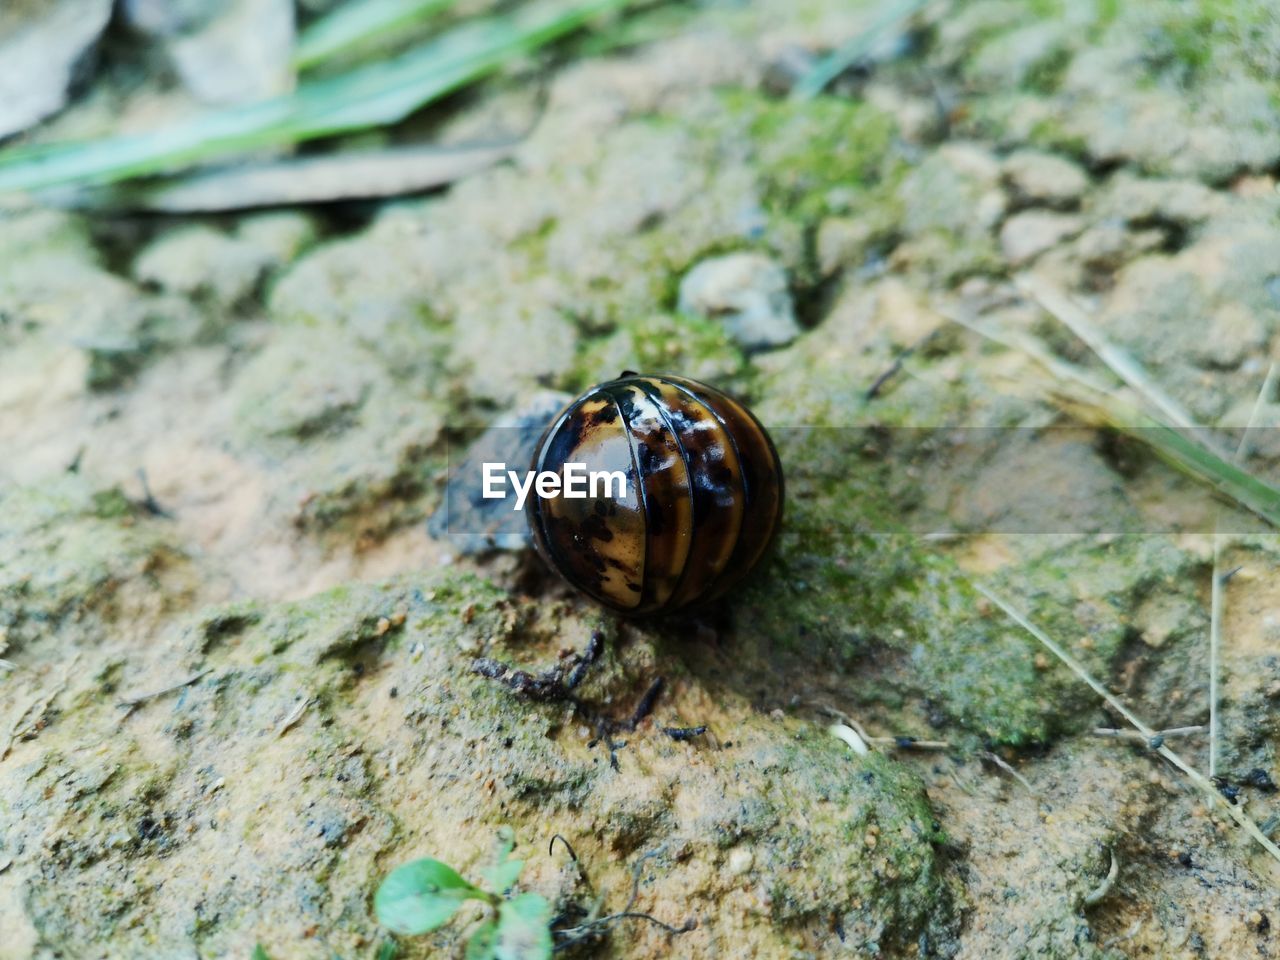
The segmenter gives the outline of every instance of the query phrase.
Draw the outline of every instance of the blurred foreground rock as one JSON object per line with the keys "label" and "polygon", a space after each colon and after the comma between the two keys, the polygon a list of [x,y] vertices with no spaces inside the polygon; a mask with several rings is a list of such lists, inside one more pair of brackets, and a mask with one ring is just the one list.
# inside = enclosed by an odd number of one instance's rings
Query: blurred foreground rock
{"label": "blurred foreground rock", "polygon": [[0,11],[0,139],[27,129],[62,108],[76,82],[90,75],[95,47],[110,18],[113,4],[110,0],[17,0]]}

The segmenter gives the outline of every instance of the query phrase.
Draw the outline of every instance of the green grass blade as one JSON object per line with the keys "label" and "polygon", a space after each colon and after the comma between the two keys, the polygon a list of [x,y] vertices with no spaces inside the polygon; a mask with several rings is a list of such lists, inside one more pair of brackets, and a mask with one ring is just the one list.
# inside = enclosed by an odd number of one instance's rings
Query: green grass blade
{"label": "green grass blade", "polygon": [[1218,451],[1218,443],[1203,429],[1175,427],[1126,402],[1090,373],[1054,356],[1047,346],[1029,335],[995,330],[961,311],[940,306],[939,314],[1007,348],[1021,350],[1044,367],[1057,380],[1050,392],[1056,402],[1087,421],[1107,424],[1142,442],[1172,465],[1248,510],[1280,530],[1280,491],[1242,468]]}
{"label": "green grass blade", "polygon": [[165,171],[241,151],[290,144],[328,135],[398,122],[424,105],[492,73],[511,62],[580,27],[599,14],[626,6],[627,0],[588,0],[576,4],[534,5],[508,17],[496,17],[467,23],[402,56],[301,87],[296,93],[248,106],[205,114],[190,121],[141,135],[0,151],[0,194],[74,184],[102,184]]}
{"label": "green grass blade", "polygon": [[1084,342],[1111,371],[1141,396],[1173,426],[1190,428],[1194,425],[1191,415],[1179,403],[1166,393],[1134,357],[1109,341],[1081,307],[1076,304],[1064,293],[1032,275],[1024,274],[1015,279],[1020,290],[1031,297],[1047,312],[1056,318]]}
{"label": "green grass blade", "polygon": [[919,12],[927,5],[928,0],[888,0],[868,27],[821,60],[796,83],[791,92],[792,100],[807,100],[820,94],[837,77],[846,70],[869,57],[890,31],[899,28],[905,21]]}
{"label": "green grass blade", "polygon": [[455,4],[458,0],[348,0],[343,5],[305,30],[299,38],[293,60],[296,69],[302,70],[330,57],[383,36],[389,36],[415,22],[444,11]]}
{"label": "green grass blade", "polygon": [[1118,428],[1137,434],[1167,460],[1217,489],[1223,495],[1234,500],[1275,526],[1280,528],[1280,492],[1241,468],[1220,449],[1217,440],[1206,432],[1195,430],[1191,415],[1158,384],[1137,359],[1108,341],[1086,313],[1065,294],[1030,274],[1016,278],[1020,289],[1085,342],[1107,367],[1159,414],[1158,419],[1110,398],[1102,398],[1097,404]]}
{"label": "green grass blade", "polygon": [[1280,530],[1280,491],[1216,452],[1212,442],[1163,423],[1113,396],[1075,389],[1069,384],[1061,384],[1052,393],[1060,405],[1089,421],[1107,424],[1143,443],[1166,462],[1214,490],[1222,497],[1237,504],[1274,527]]}
{"label": "green grass blade", "polygon": [[1177,466],[1211,486],[1223,496],[1240,504],[1275,527],[1280,530],[1280,491],[1215,453],[1202,444],[1171,427],[1151,420],[1133,430],[1157,452]]}

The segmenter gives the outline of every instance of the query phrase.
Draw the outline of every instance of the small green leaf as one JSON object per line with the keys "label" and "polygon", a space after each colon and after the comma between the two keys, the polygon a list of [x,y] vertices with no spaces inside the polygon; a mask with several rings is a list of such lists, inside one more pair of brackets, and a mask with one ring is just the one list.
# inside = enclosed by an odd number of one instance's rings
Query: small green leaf
{"label": "small green leaf", "polygon": [[270,960],[269,956],[261,944],[256,944],[251,956],[250,960]]}
{"label": "small green leaf", "polygon": [[488,878],[494,893],[503,894],[512,887],[519,875],[526,861],[520,860],[507,860],[497,864],[488,871]]}
{"label": "small green leaf", "polygon": [[549,902],[542,896],[532,893],[524,893],[500,904],[496,941],[493,954],[496,960],[549,960],[552,955],[553,945],[550,924],[552,913]]}
{"label": "small green leaf", "polygon": [[465,960],[492,960],[497,936],[497,923],[492,920],[488,920],[478,928],[468,941],[465,953]]}
{"label": "small green leaf", "polygon": [[876,13],[876,17],[870,24],[816,64],[794,85],[791,94],[792,100],[808,100],[819,94],[838,76],[849,68],[865,60],[884,39],[887,34],[901,29],[904,22],[925,6],[924,0],[888,0]]}
{"label": "small green leaf", "polygon": [[392,940],[389,939],[382,942],[375,956],[377,960],[395,960],[399,952],[398,945]]}
{"label": "small green leaf", "polygon": [[434,929],[446,922],[466,899],[489,899],[486,894],[466,881],[448,865],[433,859],[420,859],[401,866],[386,877],[375,894],[374,905],[379,922],[394,932],[404,934],[420,934]]}
{"label": "small green leaf", "polygon": [[494,893],[503,894],[513,885],[524,865],[524,861],[512,861],[508,859],[515,846],[515,831],[508,825],[503,825],[497,829],[497,847],[494,866],[488,870],[486,876]]}
{"label": "small green leaf", "polygon": [[506,860],[514,849],[515,845],[515,833],[512,827],[508,825],[502,825],[497,829],[498,848],[496,856],[496,860],[500,863]]}

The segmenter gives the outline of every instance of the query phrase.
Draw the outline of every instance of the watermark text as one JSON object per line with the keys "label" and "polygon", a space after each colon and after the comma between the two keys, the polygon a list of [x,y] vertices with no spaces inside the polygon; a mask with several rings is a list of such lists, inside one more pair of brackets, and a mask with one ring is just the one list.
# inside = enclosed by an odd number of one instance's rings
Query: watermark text
{"label": "watermark text", "polygon": [[572,499],[601,498],[624,499],[628,496],[627,477],[623,471],[588,471],[584,463],[565,463],[561,471],[526,471],[522,477],[517,471],[508,470],[505,462],[484,462],[482,497],[486,499],[506,499],[508,482],[515,493],[514,511],[522,510],[528,495],[532,489],[542,499],[561,497]]}

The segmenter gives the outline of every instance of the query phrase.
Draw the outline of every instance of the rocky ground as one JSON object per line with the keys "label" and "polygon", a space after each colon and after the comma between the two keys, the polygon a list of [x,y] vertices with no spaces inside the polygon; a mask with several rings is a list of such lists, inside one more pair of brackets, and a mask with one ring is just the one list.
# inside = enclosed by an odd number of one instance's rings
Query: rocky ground
{"label": "rocky ground", "polygon": [[[1244,424],[1280,343],[1279,26],[1265,3],[981,1],[936,5],[823,97],[800,104],[785,94],[813,56],[867,27],[872,8],[826,0],[759,0],[653,12],[637,21],[634,46],[575,58],[546,77],[546,108],[510,160],[434,196],[379,206],[185,219],[87,216],[18,203],[0,215],[0,639],[0,900],[0,957],[248,956],[258,942],[274,957],[371,956],[383,938],[369,909],[378,879],[405,859],[434,855],[473,875],[489,859],[498,826],[514,826],[529,888],[552,898],[564,926],[595,904],[621,910],[639,869],[638,910],[696,929],[676,939],[645,921],[623,921],[582,956],[1268,957],[1277,951],[1280,867],[1176,771],[1141,745],[1090,734],[1118,719],[964,580],[977,575],[1014,600],[1157,729],[1205,723],[1211,546],[1202,515],[1176,529],[1151,518],[1172,491],[1204,507],[1196,488],[1139,446],[1070,425],[1041,366],[947,321],[957,311],[1042,338],[1063,357],[1106,372],[1013,283],[1021,270],[1078,296],[1103,328],[1204,424]],[[456,440],[551,389],[572,392],[624,369],[678,371],[740,392],[775,431],[789,474],[789,515],[775,557],[722,611],[667,622],[622,624],[567,592],[523,552],[474,555],[427,532]],[[1227,544],[1221,772],[1255,821],[1272,817],[1280,669],[1274,539],[1251,535]],[[522,701],[469,669],[481,654],[540,670],[596,631],[607,644],[582,693],[597,712],[626,716],[655,675],[668,681],[654,714],[618,749],[616,770],[581,711]],[[533,110],[527,77],[450,104],[439,135],[465,141]],[[167,113],[163,94],[99,89],[58,118],[53,131],[87,131]],[[946,741],[945,749],[849,750],[823,707],[857,718],[873,735]],[[1007,427],[969,460],[913,427]],[[401,946],[401,956],[461,956],[461,923]],[[1039,535],[1001,533],[1012,503],[1045,520]],[[888,532],[927,527],[941,510],[957,534],[944,540]],[[1252,465],[1263,473],[1280,449],[1263,430]],[[659,727],[706,723],[706,736],[676,742]],[[1205,737],[1169,741],[1203,769]],[[870,385],[930,333],[928,341],[869,398]],[[556,832],[571,840],[580,864],[546,845]],[[992,453],[1019,445],[1017,468]]]}

